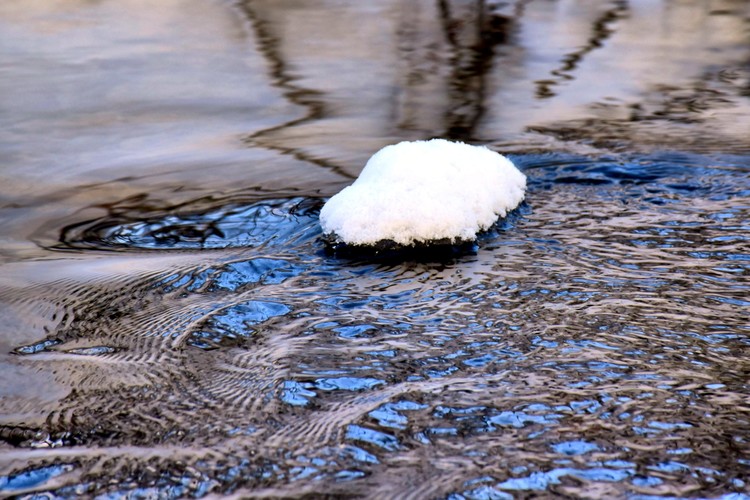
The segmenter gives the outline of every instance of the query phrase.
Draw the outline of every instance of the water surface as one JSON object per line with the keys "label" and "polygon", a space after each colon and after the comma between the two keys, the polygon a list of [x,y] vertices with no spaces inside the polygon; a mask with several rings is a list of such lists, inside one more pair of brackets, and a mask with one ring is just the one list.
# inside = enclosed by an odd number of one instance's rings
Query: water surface
{"label": "water surface", "polygon": [[[0,193],[0,491],[4,495],[178,497],[207,495],[408,498],[526,498],[534,495],[615,498],[750,498],[750,427],[750,11],[744,1],[602,2],[567,0],[507,3],[279,1],[55,2],[7,2],[0,7],[0,165],[4,180]],[[506,152],[530,178],[526,203],[481,238],[474,252],[449,258],[347,259],[325,253],[316,216],[325,199],[353,180],[370,154],[389,142],[447,136]]]}

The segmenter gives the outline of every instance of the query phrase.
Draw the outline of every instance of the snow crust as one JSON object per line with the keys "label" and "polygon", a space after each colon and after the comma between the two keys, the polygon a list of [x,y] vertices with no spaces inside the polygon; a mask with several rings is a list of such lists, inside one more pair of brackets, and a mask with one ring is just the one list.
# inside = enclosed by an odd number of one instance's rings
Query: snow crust
{"label": "snow crust", "polygon": [[355,182],[338,193],[325,204],[320,213],[320,221],[324,234],[351,245],[373,245],[386,239],[406,246],[448,239],[454,243],[474,241],[478,232],[486,229],[519,205],[525,196],[526,178],[509,159],[482,146],[475,146],[439,139],[427,141],[403,142],[385,147],[372,156]]}

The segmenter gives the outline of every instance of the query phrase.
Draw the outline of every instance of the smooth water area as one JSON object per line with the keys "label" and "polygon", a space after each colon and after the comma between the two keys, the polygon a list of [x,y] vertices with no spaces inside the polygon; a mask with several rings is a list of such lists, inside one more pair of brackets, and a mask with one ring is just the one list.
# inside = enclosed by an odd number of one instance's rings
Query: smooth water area
{"label": "smooth water area", "polygon": [[[0,473],[0,497],[182,498],[190,496],[478,499],[548,497],[750,499],[750,5],[740,0],[647,1],[539,0],[509,2],[185,0],[104,2],[35,0],[0,4]],[[345,258],[325,251],[317,218],[322,202],[355,179],[368,157],[387,143],[441,136],[488,146],[509,156],[529,178],[527,200],[464,254]]]}

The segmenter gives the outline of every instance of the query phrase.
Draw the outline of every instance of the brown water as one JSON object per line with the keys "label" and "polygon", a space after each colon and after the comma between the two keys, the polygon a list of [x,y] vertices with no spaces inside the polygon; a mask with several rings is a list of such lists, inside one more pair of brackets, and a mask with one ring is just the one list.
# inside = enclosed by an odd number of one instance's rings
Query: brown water
{"label": "brown water", "polygon": [[[0,4],[0,384],[0,496],[140,498],[227,494],[239,497],[510,498],[561,496],[595,498],[750,498],[750,6],[742,0],[627,1],[537,0],[515,2],[272,0],[237,2],[187,0],[96,2],[79,0],[8,1]],[[449,258],[344,259],[324,253],[316,217],[322,201],[353,180],[368,157],[385,143],[443,136],[485,145],[509,155],[529,177],[528,201],[480,240],[474,252]]]}

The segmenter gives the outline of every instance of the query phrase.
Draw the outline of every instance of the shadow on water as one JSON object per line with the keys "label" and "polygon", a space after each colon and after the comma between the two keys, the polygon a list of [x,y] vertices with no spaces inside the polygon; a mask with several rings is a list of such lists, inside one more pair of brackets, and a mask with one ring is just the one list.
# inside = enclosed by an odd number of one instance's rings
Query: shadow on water
{"label": "shadow on water", "polygon": [[[552,497],[748,499],[750,471],[750,159],[743,111],[748,109],[747,45],[738,27],[750,19],[746,4],[727,0],[706,14],[698,1],[647,8],[640,2],[468,2],[362,3],[253,0],[228,10],[247,23],[236,68],[248,63],[258,95],[251,120],[194,136],[200,151],[219,151],[194,171],[170,168],[197,153],[189,148],[160,163],[144,152],[128,177],[80,154],[84,138],[69,144],[69,165],[81,161],[82,181],[43,171],[61,186],[26,186],[39,208],[6,188],[0,214],[6,222],[0,293],[0,377],[0,496],[111,497],[349,497],[466,499]],[[526,202],[469,246],[442,248],[440,252],[327,253],[317,214],[328,195],[355,177],[362,160],[385,142],[440,135],[469,140],[507,151],[529,180]],[[703,53],[691,30],[676,46],[649,22],[655,17],[668,29],[676,20],[702,19],[705,24]],[[20,125],[0,133],[0,154],[9,148]],[[667,86],[638,71],[669,68]],[[632,52],[642,42],[671,57],[651,61],[645,48]],[[114,47],[149,47],[155,40],[145,36]],[[132,97],[121,87],[106,93],[120,105]],[[675,63],[685,45],[695,57]],[[26,153],[39,169],[46,157]],[[612,76],[611,65],[635,77]]]}

